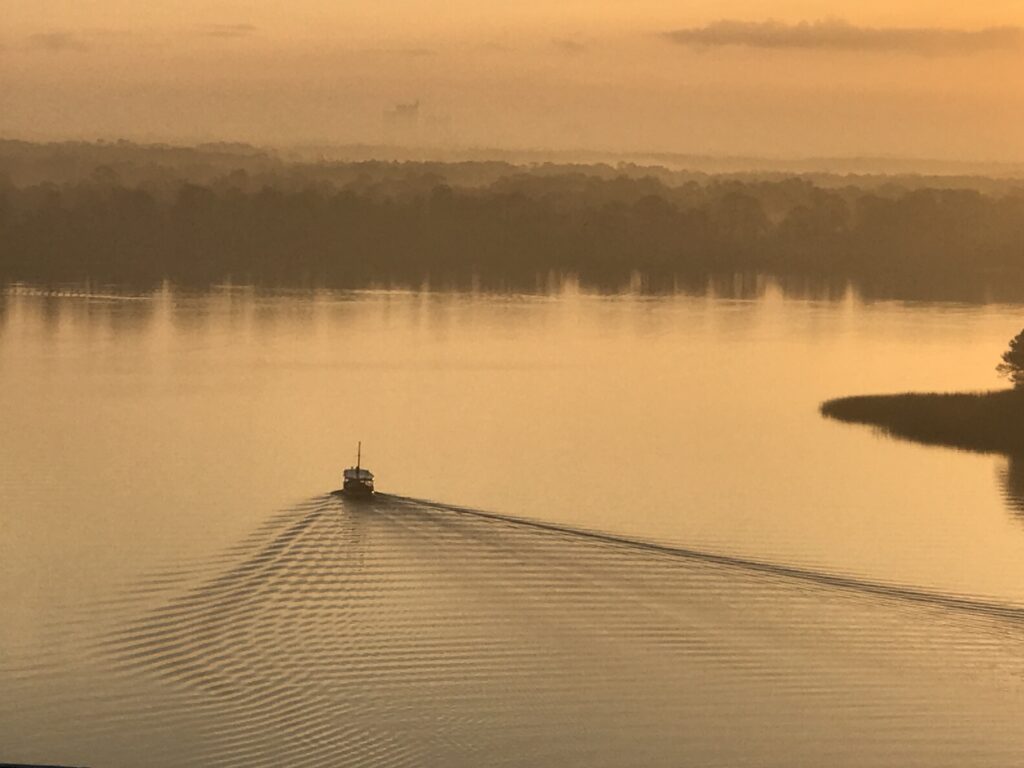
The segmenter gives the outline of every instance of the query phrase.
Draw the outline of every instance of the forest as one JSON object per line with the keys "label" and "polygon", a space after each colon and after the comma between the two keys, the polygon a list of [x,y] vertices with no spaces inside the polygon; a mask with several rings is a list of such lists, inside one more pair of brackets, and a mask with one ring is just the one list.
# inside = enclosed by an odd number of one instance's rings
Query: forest
{"label": "forest", "polygon": [[615,286],[640,273],[652,287],[705,276],[750,273],[894,286],[983,290],[992,285],[1001,295],[1024,298],[1024,181],[1015,178],[748,174],[711,174],[635,164],[510,163],[501,161],[403,162],[296,159],[243,145],[219,144],[185,148],[128,144],[35,144],[0,141],[0,278],[6,281],[210,284],[227,280],[257,285],[346,286],[365,284],[419,285],[425,281],[530,287],[553,273],[572,274],[593,285]]}

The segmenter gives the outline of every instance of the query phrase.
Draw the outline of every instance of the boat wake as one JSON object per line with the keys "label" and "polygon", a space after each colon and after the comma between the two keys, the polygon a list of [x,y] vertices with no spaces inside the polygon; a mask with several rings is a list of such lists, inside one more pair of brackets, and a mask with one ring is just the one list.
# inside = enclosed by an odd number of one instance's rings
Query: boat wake
{"label": "boat wake", "polygon": [[102,639],[99,650],[121,694],[108,711],[119,727],[102,731],[110,744],[131,733],[131,744],[114,755],[146,756],[147,765],[599,766],[760,765],[826,764],[860,766],[973,765],[998,755],[1002,764],[1024,763],[1024,742],[1014,724],[1022,702],[1021,608],[646,542],[381,493],[370,501],[352,502],[335,495],[319,497],[274,517],[244,542],[205,566],[203,578],[186,590],[155,578],[138,587],[146,605]]}
{"label": "boat wake", "polygon": [[629,547],[636,550],[681,558],[808,582],[822,586],[929,604],[948,609],[978,613],[1015,621],[1024,621],[1024,606],[913,588],[902,585],[869,580],[763,561],[673,546],[616,535],[599,531],[577,528],[536,520],[407,497],[389,496],[387,498],[419,505],[428,505],[439,509],[514,526],[521,526],[562,536],[575,537],[617,546]]}

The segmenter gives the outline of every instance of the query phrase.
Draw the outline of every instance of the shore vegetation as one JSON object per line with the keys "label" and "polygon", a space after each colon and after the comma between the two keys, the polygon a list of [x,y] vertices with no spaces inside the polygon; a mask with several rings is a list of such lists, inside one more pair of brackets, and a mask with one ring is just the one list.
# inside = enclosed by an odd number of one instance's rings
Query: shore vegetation
{"label": "shore vegetation", "polygon": [[437,276],[523,283],[550,273],[574,274],[589,282],[613,285],[640,273],[665,282],[677,275],[767,274],[909,286],[999,285],[1002,300],[1024,297],[1024,181],[935,177],[785,176],[777,174],[709,174],[633,165],[488,162],[408,162],[291,160],[241,145],[210,145],[195,148],[149,147],[126,143],[47,145],[0,141],[0,279],[27,281],[173,282],[202,285],[227,280],[252,284],[341,286],[365,282],[418,284]]}
{"label": "shore vegetation", "polygon": [[824,402],[820,409],[823,415],[840,421],[873,426],[885,434],[922,443],[981,452],[1024,454],[1024,392],[1012,389],[973,393],[907,393],[888,395],[868,395],[839,398]]}

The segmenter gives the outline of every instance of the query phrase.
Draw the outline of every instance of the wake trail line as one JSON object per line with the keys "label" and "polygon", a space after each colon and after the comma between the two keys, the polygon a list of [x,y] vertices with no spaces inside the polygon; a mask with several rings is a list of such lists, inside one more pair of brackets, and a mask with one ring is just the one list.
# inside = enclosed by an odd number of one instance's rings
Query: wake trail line
{"label": "wake trail line", "polygon": [[803,581],[825,586],[909,601],[1024,623],[1024,607],[1012,604],[947,594],[882,582],[878,582],[809,569],[667,545],[618,535],[546,522],[535,519],[486,511],[422,499],[391,494],[377,493],[380,498],[424,506],[493,521],[657,553]]}

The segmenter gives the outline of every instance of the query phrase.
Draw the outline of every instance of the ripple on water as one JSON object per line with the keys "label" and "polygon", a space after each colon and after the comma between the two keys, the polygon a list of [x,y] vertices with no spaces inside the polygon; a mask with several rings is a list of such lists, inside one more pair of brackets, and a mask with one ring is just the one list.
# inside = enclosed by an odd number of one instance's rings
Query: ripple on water
{"label": "ripple on water", "polygon": [[[913,593],[767,565],[653,549],[467,514],[451,507],[386,496],[358,505],[327,495],[281,513],[218,558],[141,581],[102,609],[118,624],[83,646],[85,674],[71,682],[63,669],[53,689],[40,696],[41,668],[23,674],[21,723],[38,726],[42,712],[67,714],[50,734],[61,756],[107,765],[146,765],[600,766],[755,765],[948,766],[1024,764],[1024,739],[1016,728],[1022,697],[1024,623],[1016,609]],[[31,743],[31,728],[13,734],[15,747]]]}

